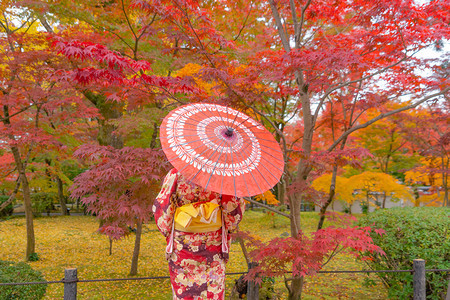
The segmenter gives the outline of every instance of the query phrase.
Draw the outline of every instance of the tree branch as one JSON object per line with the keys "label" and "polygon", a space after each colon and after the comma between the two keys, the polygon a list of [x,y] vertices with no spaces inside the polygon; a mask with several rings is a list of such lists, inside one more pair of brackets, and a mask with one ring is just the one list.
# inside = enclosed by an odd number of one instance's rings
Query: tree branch
{"label": "tree branch", "polygon": [[244,21],[242,26],[239,31],[237,35],[233,40],[236,41],[239,37],[246,26],[248,19],[251,13],[253,7],[253,3],[251,3],[251,5],[247,15]]}
{"label": "tree branch", "polygon": [[125,1],[121,0],[122,8],[122,10],[124,14],[127,24],[136,40],[138,39],[136,34],[131,24],[125,9],[124,2]]}
{"label": "tree branch", "polygon": [[283,141],[283,148],[286,154],[287,149],[287,146],[284,134],[279,129],[267,116],[252,106],[248,105],[246,106],[250,108],[253,110],[253,111],[266,119],[276,131],[282,139]]}
{"label": "tree branch", "polygon": [[20,177],[20,173],[18,179],[17,177],[16,185],[12,193],[8,199],[7,201],[3,202],[0,206],[0,212],[6,208],[7,206],[13,202],[18,191],[21,183]]}
{"label": "tree branch", "polygon": [[[187,11],[185,10],[176,2],[176,6],[177,5],[179,10],[184,14],[188,23],[189,27],[194,34],[196,39],[197,40],[201,50],[202,50],[203,54],[209,62],[210,64],[213,68],[216,68],[214,63],[211,59],[209,55],[206,50],[205,46],[204,46],[202,41],[198,35],[189,17],[189,15]],[[177,25],[181,30],[181,26]]]}
{"label": "tree branch", "polygon": [[269,206],[262,203],[258,202],[254,200],[249,197],[244,197],[245,200],[259,206],[264,207],[264,208],[276,213],[285,217],[290,218],[290,215],[287,214],[277,210]]}
{"label": "tree branch", "polygon": [[[303,29],[303,26],[305,17],[305,13],[312,1],[310,0],[308,0],[304,7],[302,9],[300,23],[299,22],[300,26],[298,33],[298,41],[300,41]],[[300,45],[296,45],[296,48],[299,48]],[[297,39],[296,40],[297,42]]]}
{"label": "tree branch", "polygon": [[326,98],[329,95],[334,91],[346,86],[351,85],[349,84],[360,82],[373,77],[386,71],[398,65],[411,57],[421,50],[418,50],[409,56],[405,55],[403,58],[396,62],[392,64],[382,68],[375,72],[366,76],[353,80],[339,84],[334,87],[330,87],[325,93],[322,97],[322,99]]}
{"label": "tree branch", "polygon": [[381,114],[374,118],[364,123],[349,129],[340,136],[326,151],[332,151],[342,140],[346,138],[352,133],[357,130],[367,127],[377,121],[387,117],[394,114],[414,108],[423,103],[433,98],[444,94],[450,90],[450,86],[441,91],[428,96],[412,104]]}
{"label": "tree branch", "polygon": [[331,259],[343,250],[343,248],[342,248],[338,250],[339,245],[336,245],[335,249],[333,250],[331,254],[328,258],[326,262],[322,264],[321,268],[322,268],[327,264],[328,264]]}
{"label": "tree branch", "polygon": [[42,14],[37,14],[38,18],[40,22],[44,27],[48,33],[54,33],[53,29],[51,27],[48,23],[47,21]]}
{"label": "tree branch", "polygon": [[18,111],[12,114],[2,118],[0,118],[0,121],[3,122],[10,119],[11,118],[27,110],[36,104],[34,104],[34,103],[29,106],[25,107]]}
{"label": "tree branch", "polygon": [[149,24],[144,27],[141,33],[138,38],[139,41],[145,33],[148,27],[149,27],[153,24],[156,19],[157,14],[155,13],[152,18],[152,19]]}
{"label": "tree branch", "polygon": [[299,24],[297,18],[297,14],[296,12],[295,1],[293,0],[288,1],[290,2],[291,13],[294,27],[294,34],[295,48],[298,49],[300,39],[299,30]]}
{"label": "tree branch", "polygon": [[288,39],[287,34],[284,30],[282,24],[280,15],[276,6],[274,2],[274,0],[269,0],[269,3],[271,7],[272,13],[274,17],[279,34],[280,37],[284,48],[286,52],[290,52],[291,50]]}

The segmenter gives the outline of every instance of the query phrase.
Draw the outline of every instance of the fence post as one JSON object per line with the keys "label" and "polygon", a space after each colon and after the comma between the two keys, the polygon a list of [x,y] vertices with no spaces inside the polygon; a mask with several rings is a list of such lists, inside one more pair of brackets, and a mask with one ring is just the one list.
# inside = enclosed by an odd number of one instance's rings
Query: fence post
{"label": "fence post", "polygon": [[414,291],[413,298],[415,300],[425,300],[426,298],[426,287],[425,266],[425,260],[421,259],[414,259],[413,262],[413,271],[414,269],[413,278],[413,287]]}
{"label": "fence post", "polygon": [[71,268],[69,269],[65,269],[64,286],[64,300],[76,300],[77,296],[77,280],[78,282],[77,275],[77,269],[75,268]]}
{"label": "fence post", "polygon": [[[450,281],[449,279],[448,288],[447,286],[447,291],[445,300],[450,300]],[[450,279],[450,276],[446,277]]]}
{"label": "fence post", "polygon": [[[258,300],[259,298],[259,290],[260,286],[254,281],[248,281],[247,292],[247,299],[250,300]],[[253,268],[257,266],[258,264],[254,262],[250,262],[248,265],[249,272],[252,268]]]}

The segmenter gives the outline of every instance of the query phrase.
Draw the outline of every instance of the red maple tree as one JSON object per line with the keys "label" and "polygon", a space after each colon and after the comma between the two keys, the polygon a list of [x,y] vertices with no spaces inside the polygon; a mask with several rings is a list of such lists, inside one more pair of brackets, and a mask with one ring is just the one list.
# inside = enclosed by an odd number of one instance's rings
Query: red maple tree
{"label": "red maple tree", "polygon": [[12,202],[21,185],[26,216],[27,236],[26,259],[28,260],[35,252],[35,244],[33,220],[31,201],[30,174],[27,169],[31,159],[44,149],[49,150],[60,150],[62,143],[58,140],[65,127],[60,124],[75,126],[78,118],[91,117],[92,110],[86,107],[77,95],[71,94],[71,86],[61,81],[55,75],[57,71],[65,65],[65,60],[61,60],[53,51],[49,51],[50,46],[46,34],[35,29],[36,16],[30,10],[9,10],[4,13],[0,22],[1,33],[0,44],[2,50],[0,54],[0,75],[2,79],[0,86],[0,104],[2,108],[0,115],[0,132],[1,148],[5,150],[4,155],[13,154],[15,170],[17,176],[16,187],[6,203]]}
{"label": "red maple tree", "polygon": [[[61,34],[62,38],[55,43],[59,51],[72,61],[74,68],[60,77],[75,82],[78,90],[100,111],[99,132],[98,139],[101,144],[122,148],[124,144],[114,120],[120,119],[125,108],[138,110],[145,105],[157,107],[162,115],[170,108],[179,104],[197,100],[229,104],[250,113],[271,129],[283,148],[287,163],[294,154],[297,159],[296,164],[287,167],[285,176],[278,187],[279,197],[286,198],[290,208],[291,234],[293,239],[301,239],[301,225],[300,208],[303,201],[314,197],[309,186],[316,172],[329,167],[336,175],[338,167],[347,162],[355,162],[365,151],[346,149],[346,143],[352,133],[381,119],[449,94],[448,77],[430,77],[417,71],[433,67],[433,61],[417,58],[416,53],[448,37],[448,1],[435,1],[422,5],[403,0],[389,1],[309,1],[255,1],[238,5],[233,1],[225,1],[216,8],[209,2],[173,0],[155,1],[136,0],[106,2],[95,7],[83,2],[80,7],[94,13],[92,19],[80,13],[77,6],[65,1],[60,3],[75,11],[74,16],[91,26],[93,34],[79,35],[75,41],[72,36]],[[214,93],[206,93],[195,82],[194,77],[175,78],[169,75],[190,61],[202,66],[197,76],[213,86]],[[395,109],[385,111],[363,122],[360,117],[370,109],[406,96],[411,100]],[[289,299],[299,299],[303,284],[303,274],[295,271],[289,286]],[[333,132],[331,140],[318,139],[318,129],[321,124],[328,125],[333,121]],[[119,152],[110,148],[99,148],[107,160],[103,166]],[[61,15],[61,4],[48,0],[48,11]],[[328,198],[322,208],[322,217],[333,197],[333,183]],[[289,132],[285,129],[300,118],[299,126]],[[117,17],[113,21],[103,17],[103,11]],[[322,164],[316,164],[317,159],[329,158]],[[164,67],[158,66],[159,61],[170,62]],[[155,142],[158,123],[155,119],[154,123]],[[121,195],[125,195],[127,186],[123,185]],[[79,151],[93,152],[88,147]]]}

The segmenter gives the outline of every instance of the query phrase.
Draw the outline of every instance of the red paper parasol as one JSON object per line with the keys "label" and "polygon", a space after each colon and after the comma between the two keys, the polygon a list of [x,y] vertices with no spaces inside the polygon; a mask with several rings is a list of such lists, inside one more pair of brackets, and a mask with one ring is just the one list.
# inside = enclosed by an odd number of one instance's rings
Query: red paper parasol
{"label": "red paper parasol", "polygon": [[270,133],[260,124],[248,116],[231,108],[214,104],[199,104],[183,105],[170,112],[163,121],[160,130],[160,136],[163,149],[168,159],[173,166],[190,181],[207,189],[218,193],[242,197],[261,194],[270,189],[279,181],[284,169],[283,155],[278,144]]}

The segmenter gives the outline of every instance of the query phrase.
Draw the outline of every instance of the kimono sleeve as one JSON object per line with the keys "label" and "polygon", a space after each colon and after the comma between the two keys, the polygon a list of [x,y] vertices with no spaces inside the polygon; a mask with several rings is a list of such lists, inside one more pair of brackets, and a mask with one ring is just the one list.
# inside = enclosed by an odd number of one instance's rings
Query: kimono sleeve
{"label": "kimono sleeve", "polygon": [[172,200],[172,196],[175,192],[177,184],[177,169],[172,169],[166,176],[163,182],[162,188],[155,200],[152,209],[155,219],[157,227],[163,235],[167,237],[170,233],[172,229],[173,223],[173,219],[176,208]]}
{"label": "kimono sleeve", "polygon": [[243,198],[236,197],[228,195],[222,195],[222,206],[223,212],[224,224],[228,232],[232,232],[236,230],[238,225],[242,219],[245,209],[245,204]]}

